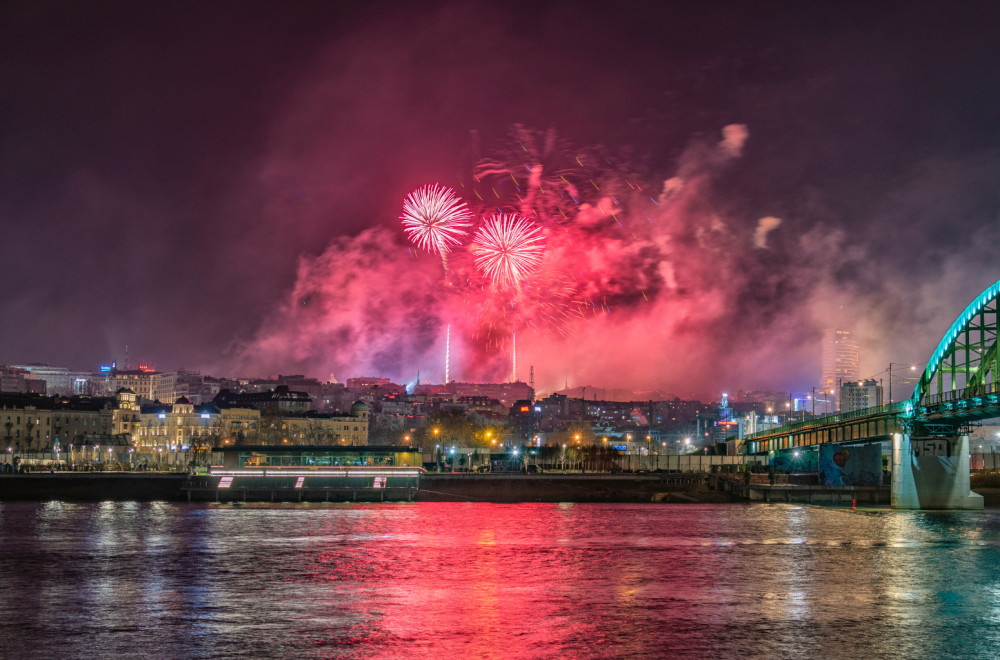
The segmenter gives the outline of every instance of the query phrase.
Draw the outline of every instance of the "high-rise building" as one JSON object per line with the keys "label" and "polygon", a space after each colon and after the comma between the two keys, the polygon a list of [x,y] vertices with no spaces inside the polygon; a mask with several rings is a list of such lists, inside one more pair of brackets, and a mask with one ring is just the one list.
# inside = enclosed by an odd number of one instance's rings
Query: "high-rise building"
{"label": "high-rise building", "polygon": [[842,384],[849,382],[856,382],[860,380],[860,346],[854,331],[843,329],[829,329],[824,332],[822,347],[821,379],[820,388],[823,393],[834,394],[838,393]]}

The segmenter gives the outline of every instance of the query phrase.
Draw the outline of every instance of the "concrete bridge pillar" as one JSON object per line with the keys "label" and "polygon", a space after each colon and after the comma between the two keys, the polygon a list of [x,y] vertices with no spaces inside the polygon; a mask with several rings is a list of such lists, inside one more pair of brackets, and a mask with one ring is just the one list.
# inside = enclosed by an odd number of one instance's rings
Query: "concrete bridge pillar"
{"label": "concrete bridge pillar", "polygon": [[970,468],[968,435],[913,438],[905,434],[894,434],[893,439],[891,496],[891,506],[895,509],[923,509],[982,510],[984,506],[983,496],[970,491]]}

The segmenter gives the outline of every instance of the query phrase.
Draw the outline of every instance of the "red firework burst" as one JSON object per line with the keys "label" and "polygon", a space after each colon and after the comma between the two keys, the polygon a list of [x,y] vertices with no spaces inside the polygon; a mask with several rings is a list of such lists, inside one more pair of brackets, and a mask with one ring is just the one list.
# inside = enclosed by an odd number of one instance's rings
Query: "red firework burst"
{"label": "red firework burst", "polygon": [[430,252],[445,255],[454,247],[461,243],[461,238],[467,233],[465,228],[471,226],[470,221],[472,214],[465,202],[458,197],[453,189],[434,184],[421,187],[411,193],[404,199],[403,213],[400,217],[405,232],[410,240],[420,248]]}
{"label": "red firework burst", "polygon": [[543,256],[544,244],[541,229],[530,220],[516,214],[500,214],[489,217],[476,233],[475,241],[478,246],[475,258],[475,265],[490,279],[501,286],[514,286],[538,268]]}

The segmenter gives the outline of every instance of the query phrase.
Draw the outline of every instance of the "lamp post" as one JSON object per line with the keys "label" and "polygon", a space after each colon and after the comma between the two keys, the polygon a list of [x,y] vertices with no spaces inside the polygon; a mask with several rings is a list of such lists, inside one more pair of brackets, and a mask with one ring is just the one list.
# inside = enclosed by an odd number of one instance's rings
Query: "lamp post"
{"label": "lamp post", "polygon": [[[440,472],[440,444],[436,442],[435,447],[436,469],[437,472]],[[437,442],[440,430],[436,426],[433,430],[434,438]]]}
{"label": "lamp post", "polygon": [[[902,366],[906,363],[894,363],[890,362],[888,368],[888,399],[889,404],[893,403],[892,390],[893,379],[892,372],[894,365],[898,366]],[[916,364],[909,365],[909,370],[912,372],[916,372],[917,368]]]}

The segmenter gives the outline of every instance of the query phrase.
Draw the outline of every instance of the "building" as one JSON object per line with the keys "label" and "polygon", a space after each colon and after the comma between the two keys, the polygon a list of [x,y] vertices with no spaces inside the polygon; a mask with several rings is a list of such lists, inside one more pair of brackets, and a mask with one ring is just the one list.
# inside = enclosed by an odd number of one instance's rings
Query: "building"
{"label": "building", "polygon": [[259,468],[263,467],[280,468],[325,468],[359,466],[372,467],[420,467],[422,463],[422,454],[409,447],[387,446],[375,448],[337,447],[303,445],[294,447],[249,446],[217,448],[213,450],[213,463],[228,469]]}
{"label": "building", "polygon": [[283,414],[309,411],[311,407],[311,398],[304,392],[291,391],[287,386],[280,385],[271,390],[264,392],[240,392],[228,389],[222,390],[214,397],[213,402],[218,408],[235,407],[254,408],[261,411],[273,409]]}
{"label": "building", "polygon": [[[228,396],[221,392],[212,405],[196,408],[186,401],[180,401],[168,410],[156,411],[157,416],[161,415],[166,427],[174,430],[175,437],[186,424],[191,428],[194,436],[208,436],[214,446],[265,445],[364,446],[368,444],[369,426],[369,406],[360,400],[352,406],[349,416],[317,412],[307,409],[284,409],[274,405],[264,406],[263,410],[247,403],[240,395]],[[155,431],[156,422],[151,420]]]}
{"label": "building", "polygon": [[136,444],[140,451],[150,450],[178,451],[197,445],[215,445],[222,434],[222,423],[220,411],[211,405],[196,406],[182,396],[172,404],[148,404],[141,407],[137,433]]}
{"label": "building", "polygon": [[51,395],[57,395],[72,396],[74,393],[68,369],[64,367],[56,367],[46,364],[28,364],[24,365],[13,365],[14,367],[30,374],[30,378],[45,381],[46,385],[42,392]]}
{"label": "building", "polygon": [[2,452],[6,455],[5,462],[11,462],[12,457],[24,453],[68,451],[71,445],[79,446],[101,444],[98,439],[115,434],[117,401],[113,399],[95,399],[88,397],[48,397],[39,395],[16,393],[0,394],[0,436],[3,440]]}
{"label": "building", "polygon": [[180,370],[171,372],[162,372],[153,375],[153,400],[166,403],[182,398],[187,398],[194,406],[210,402],[220,390],[218,380],[208,379],[198,372]]}
{"label": "building", "polygon": [[842,384],[850,382],[856,382],[860,380],[860,347],[857,337],[853,331],[844,329],[829,329],[824,332],[822,347],[821,380],[820,387],[822,392],[833,394],[838,392]]}
{"label": "building", "polygon": [[873,379],[862,381],[852,381],[843,384],[840,389],[840,411],[847,412],[862,410],[882,405],[882,387]]}
{"label": "building", "polygon": [[133,370],[120,370],[114,367],[106,376],[105,387],[107,393],[116,393],[123,389],[128,389],[135,393],[141,401],[156,401],[155,389],[158,373],[146,367]]}
{"label": "building", "polygon": [[534,390],[527,384],[520,381],[501,383],[467,383],[452,381],[445,386],[448,392],[457,397],[484,397],[498,400],[503,407],[509,408],[519,401],[527,400],[532,402],[534,398]]}
{"label": "building", "polygon": [[9,392],[39,394],[43,395],[47,393],[47,382],[39,378],[34,378],[30,372],[22,368],[5,366],[0,366],[0,392]]}
{"label": "building", "polygon": [[363,401],[358,401],[352,406],[350,415],[347,416],[314,412],[283,416],[281,443],[286,444],[325,446],[368,446],[369,408]]}

